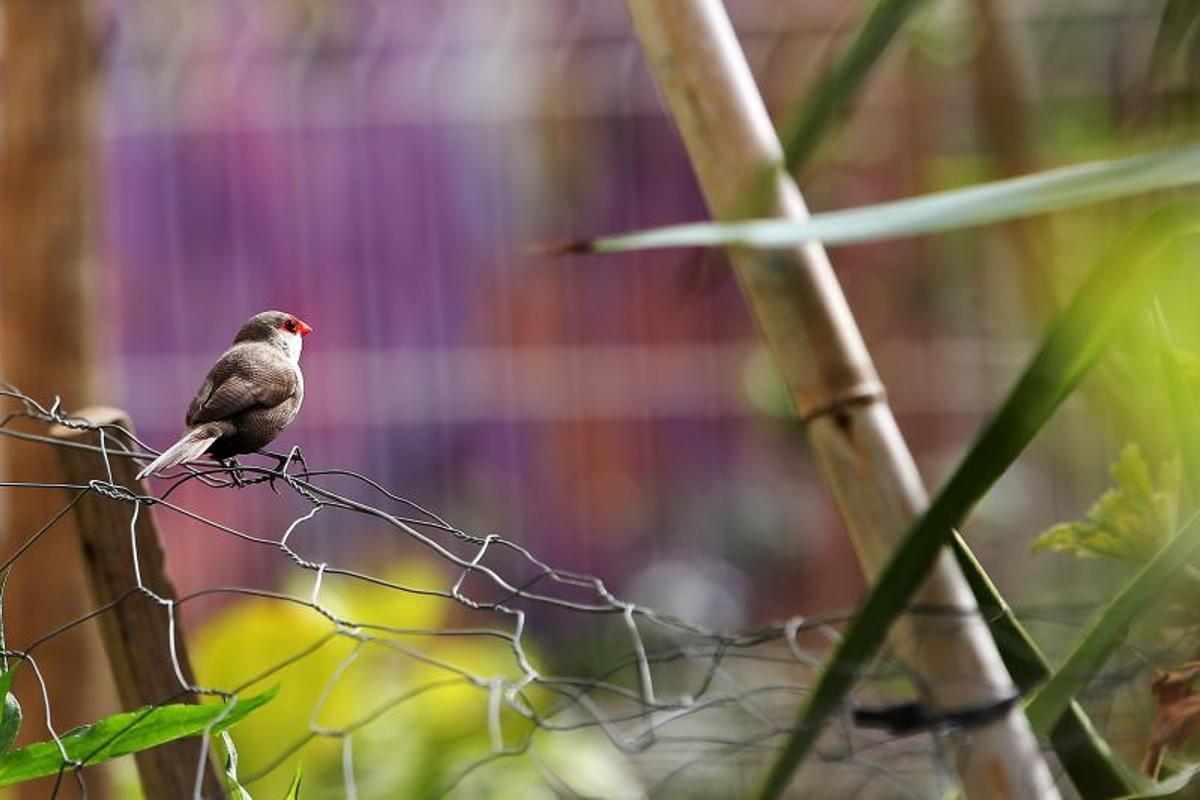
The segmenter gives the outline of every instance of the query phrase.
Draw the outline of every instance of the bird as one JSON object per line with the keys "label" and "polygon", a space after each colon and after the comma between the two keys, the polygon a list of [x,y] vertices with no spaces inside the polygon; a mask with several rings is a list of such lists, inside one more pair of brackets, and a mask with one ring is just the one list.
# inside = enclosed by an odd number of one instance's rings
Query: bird
{"label": "bird", "polygon": [[264,311],[253,316],[239,329],[231,345],[215,362],[187,410],[185,434],[137,474],[139,480],[206,454],[222,462],[241,454],[256,452],[273,440],[297,416],[304,394],[304,381],[299,365],[303,338],[313,331],[312,327],[293,314],[280,311]]}

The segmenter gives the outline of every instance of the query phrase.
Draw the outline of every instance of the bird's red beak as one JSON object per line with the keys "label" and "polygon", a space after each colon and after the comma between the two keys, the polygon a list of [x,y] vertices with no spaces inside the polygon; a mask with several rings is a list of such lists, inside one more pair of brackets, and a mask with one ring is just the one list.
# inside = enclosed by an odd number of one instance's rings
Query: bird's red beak
{"label": "bird's red beak", "polygon": [[307,335],[313,331],[313,328],[302,320],[296,319],[297,327],[297,331],[302,337]]}

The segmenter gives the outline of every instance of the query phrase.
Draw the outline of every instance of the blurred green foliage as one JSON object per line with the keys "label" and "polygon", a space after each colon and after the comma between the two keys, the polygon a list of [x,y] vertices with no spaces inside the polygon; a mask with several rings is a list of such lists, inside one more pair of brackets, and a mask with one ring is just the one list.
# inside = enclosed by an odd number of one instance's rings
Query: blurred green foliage
{"label": "blurred green foliage", "polygon": [[1139,446],[1130,442],[1124,448],[1110,470],[1115,485],[1103,493],[1087,512],[1083,520],[1057,524],[1037,537],[1033,545],[1034,552],[1050,550],[1084,556],[1100,556],[1136,563],[1145,562],[1163,547],[1175,531],[1181,467],[1177,458],[1160,463],[1156,481]]}
{"label": "blurred green foliage", "polygon": [[[514,682],[523,677],[508,642],[498,637],[454,632],[451,600],[325,575],[319,599],[322,607],[356,627],[340,627],[307,603],[242,597],[209,618],[192,639],[195,669],[201,684],[228,688],[268,681],[280,685],[278,700],[234,730],[241,782],[256,799],[283,797],[302,763],[304,800],[345,797],[342,731],[351,732],[355,783],[359,798],[434,797],[466,767],[489,754],[491,746],[488,715],[489,680]],[[580,795],[591,797],[637,797],[642,790],[622,759],[597,731],[532,737],[528,752],[496,761],[462,779],[449,796],[524,799],[555,796],[543,776],[547,770]],[[413,588],[445,586],[445,577],[429,564],[412,561],[376,571],[379,578]],[[502,703],[499,720],[505,748],[519,747],[533,732],[533,724]],[[525,701],[543,710],[553,698],[535,685],[521,691]],[[286,586],[288,595],[308,598],[312,584]],[[276,671],[276,666],[295,656],[295,660]],[[536,650],[526,645],[536,666]]]}

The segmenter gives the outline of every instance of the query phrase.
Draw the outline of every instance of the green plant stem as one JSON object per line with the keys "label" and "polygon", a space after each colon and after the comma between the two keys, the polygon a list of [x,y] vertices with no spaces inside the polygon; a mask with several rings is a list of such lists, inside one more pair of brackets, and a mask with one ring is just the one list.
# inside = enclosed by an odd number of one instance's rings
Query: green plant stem
{"label": "green plant stem", "polygon": [[824,139],[840,112],[861,87],[866,77],[907,19],[923,4],[926,0],[879,0],[843,55],[818,78],[798,110],[790,116],[781,133],[786,169],[793,174],[807,165],[820,142]]}

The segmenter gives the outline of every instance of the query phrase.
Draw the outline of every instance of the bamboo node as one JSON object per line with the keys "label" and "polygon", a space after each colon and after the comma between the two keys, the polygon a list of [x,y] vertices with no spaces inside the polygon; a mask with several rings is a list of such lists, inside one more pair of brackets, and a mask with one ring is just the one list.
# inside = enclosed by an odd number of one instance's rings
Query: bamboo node
{"label": "bamboo node", "polygon": [[849,406],[887,402],[886,390],[882,383],[873,380],[853,384],[832,395],[825,395],[820,402],[806,402],[800,399],[796,401],[798,418],[802,424],[806,426],[819,417],[838,413]]}

